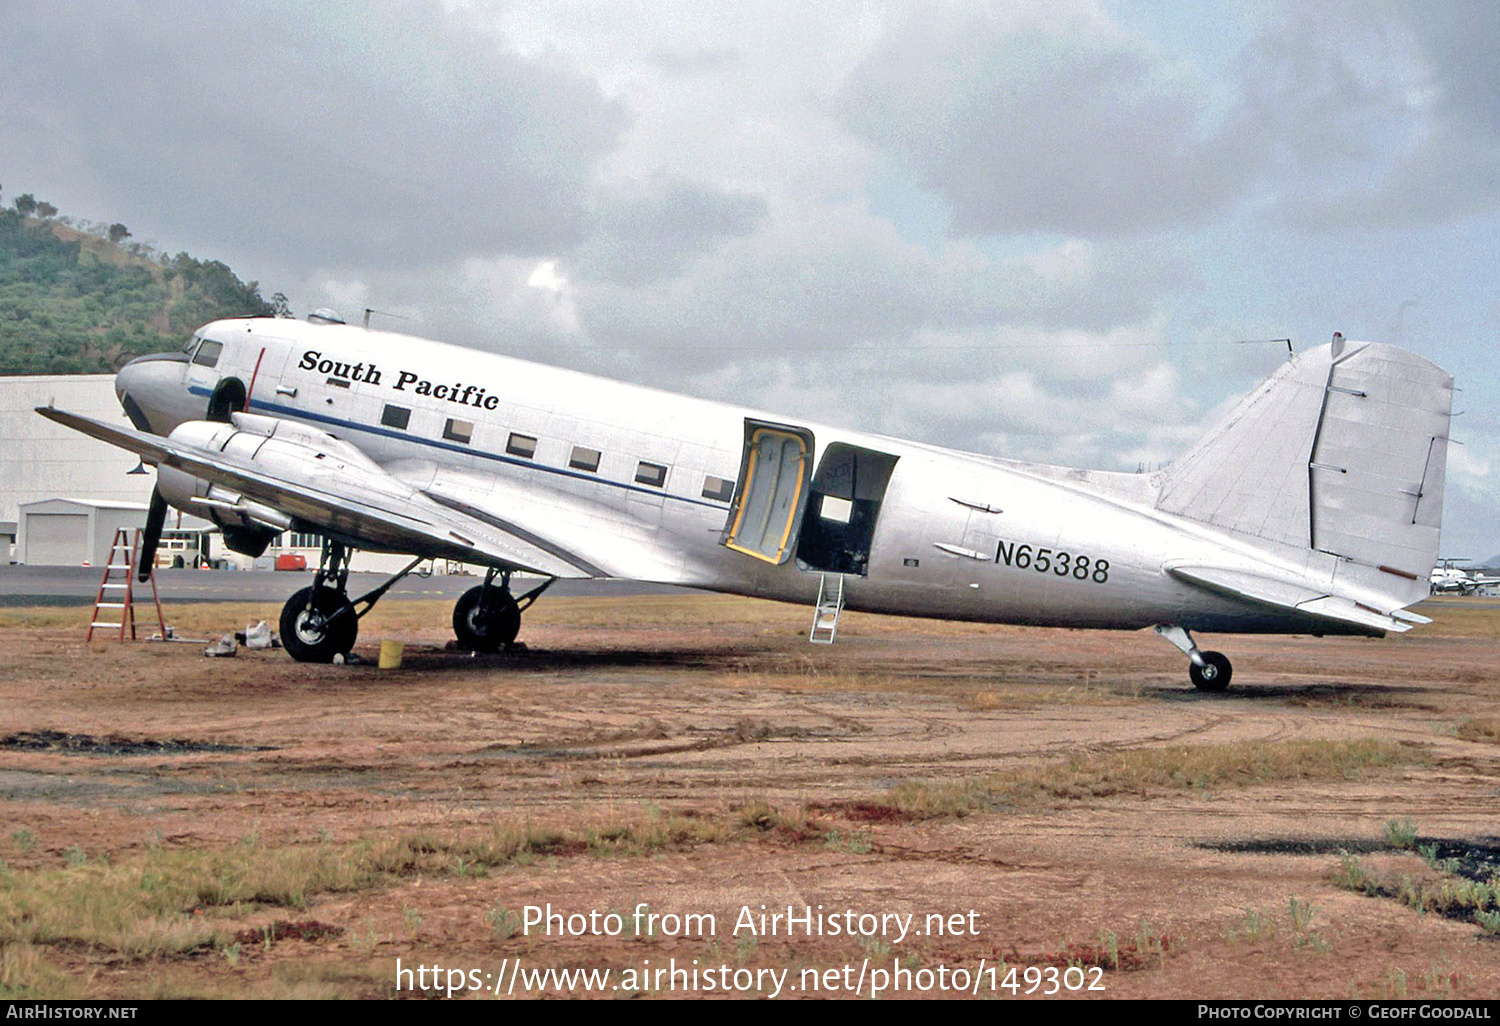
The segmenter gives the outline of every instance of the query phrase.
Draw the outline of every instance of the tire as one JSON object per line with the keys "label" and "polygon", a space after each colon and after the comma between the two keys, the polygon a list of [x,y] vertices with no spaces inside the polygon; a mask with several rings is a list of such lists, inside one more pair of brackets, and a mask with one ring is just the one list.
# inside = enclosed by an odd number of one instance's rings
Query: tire
{"label": "tire", "polygon": [[1201,668],[1195,664],[1190,664],[1190,678],[1197,689],[1209,692],[1223,692],[1228,686],[1232,676],[1231,662],[1221,653],[1214,651],[1202,652],[1206,666]]}
{"label": "tire", "polygon": [[463,594],[456,604],[453,616],[453,627],[459,643],[474,652],[496,653],[515,640],[520,628],[521,616],[519,605],[508,590],[493,589],[488,609],[481,614],[480,604],[485,588],[478,585]]}
{"label": "tire", "polygon": [[310,614],[308,608],[308,600],[314,589],[309,587],[299,590],[285,604],[280,619],[280,639],[287,653],[298,662],[329,663],[337,655],[347,654],[353,648],[358,632],[358,619],[354,614],[352,606],[344,595],[330,588],[319,588]]}

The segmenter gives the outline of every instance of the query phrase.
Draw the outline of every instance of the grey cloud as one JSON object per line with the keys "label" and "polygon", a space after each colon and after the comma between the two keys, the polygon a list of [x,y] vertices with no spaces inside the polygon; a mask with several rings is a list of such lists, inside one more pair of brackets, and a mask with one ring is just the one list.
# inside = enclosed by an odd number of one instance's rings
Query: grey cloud
{"label": "grey cloud", "polygon": [[1264,133],[1281,141],[1280,173],[1285,183],[1273,211],[1283,222],[1307,231],[1333,231],[1364,227],[1407,228],[1493,213],[1500,205],[1500,181],[1494,170],[1500,160],[1500,9],[1488,2],[1433,5],[1394,0],[1375,6],[1345,2],[1309,13],[1296,8],[1266,33],[1253,55],[1253,65],[1271,85],[1252,97],[1251,108],[1262,118],[1276,121],[1279,131]]}
{"label": "grey cloud", "polygon": [[660,176],[644,181],[632,181],[602,186],[597,198],[590,236],[575,254],[579,271],[589,277],[629,285],[645,285],[682,271],[687,264],[719,243],[752,233],[767,217],[767,203],[761,196]]}
{"label": "grey cloud", "polygon": [[470,252],[542,252],[582,237],[594,166],[616,143],[627,117],[591,80],[551,62],[521,57],[434,2],[376,8],[292,1],[259,6],[10,4],[4,17],[7,52],[15,56],[0,87],[0,151],[27,158],[27,173],[56,190],[90,194],[108,216],[141,218],[160,231],[191,238],[213,223],[222,244],[241,254],[296,253],[303,266],[404,264]]}
{"label": "grey cloud", "polygon": [[954,231],[963,234],[1051,231],[1091,235],[1115,235],[1201,221],[1242,190],[1257,172],[1255,163],[1238,134],[1204,128],[1209,114],[1192,81],[1158,55],[1120,36],[1090,31],[1008,27],[981,7],[927,8],[889,31],[882,44],[845,84],[839,112],[848,129],[894,153],[951,206]]}

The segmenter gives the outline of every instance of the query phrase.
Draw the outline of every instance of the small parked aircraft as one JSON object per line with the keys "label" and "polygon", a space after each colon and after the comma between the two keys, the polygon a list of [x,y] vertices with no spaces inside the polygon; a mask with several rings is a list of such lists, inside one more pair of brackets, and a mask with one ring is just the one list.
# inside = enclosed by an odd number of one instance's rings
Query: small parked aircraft
{"label": "small parked aircraft", "polygon": [[1500,577],[1485,576],[1477,572],[1467,571],[1452,565],[1460,560],[1443,559],[1431,572],[1429,578],[1429,591],[1434,594],[1452,594],[1471,595],[1483,588],[1500,585]]}
{"label": "small parked aircraft", "polygon": [[[231,550],[258,556],[282,530],[320,533],[325,547],[313,582],[286,602],[279,625],[286,650],[299,661],[329,661],[355,644],[359,620],[416,563],[436,557],[489,566],[485,581],[459,599],[452,620],[459,641],[475,651],[497,651],[515,640],[523,611],[556,578],[617,578],[666,583],[812,605],[811,641],[832,642],[843,608],[925,617],[1052,626],[1154,630],[1188,656],[1192,683],[1209,691],[1228,686],[1232,665],[1222,653],[1199,650],[1190,631],[1381,635],[1431,621],[1404,608],[1429,594],[1424,571],[1437,559],[1453,377],[1424,359],[1386,344],[1335,341],[1292,357],[1168,469],[1136,474],[1044,466],[851,431],[348,324],[323,310],[306,321],[256,318],[215,321],[195,333],[183,352],[139,357],[118,372],[116,390],[135,431],[48,407],[38,413],[136,453],[160,471],[147,522],[147,567],[168,505],[213,519]],[[413,554],[413,564],[376,590],[352,600],[345,591],[352,548]],[[509,588],[517,570],[547,579],[519,598]]]}

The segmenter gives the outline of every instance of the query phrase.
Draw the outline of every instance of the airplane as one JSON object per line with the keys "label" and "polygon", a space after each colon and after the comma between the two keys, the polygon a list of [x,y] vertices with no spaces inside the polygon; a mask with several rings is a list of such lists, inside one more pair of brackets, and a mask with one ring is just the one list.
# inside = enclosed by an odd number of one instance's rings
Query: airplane
{"label": "airplane", "polygon": [[[452,621],[459,643],[476,652],[498,652],[516,640],[523,612],[557,578],[613,578],[669,584],[811,605],[810,641],[832,643],[843,609],[921,617],[1059,627],[1153,630],[1188,657],[1190,682],[1208,692],[1228,687],[1233,666],[1223,653],[1200,650],[1191,632],[1383,636],[1432,621],[1405,608],[1425,597],[1438,548],[1453,377],[1424,358],[1387,344],[1335,340],[1293,356],[1172,465],[1147,474],[1071,469],[959,451],[806,421],[347,323],[324,309],[306,319],[244,318],[214,321],[195,332],[181,352],[140,356],[117,372],[116,390],[133,430],[46,406],[39,414],[135,453],[158,469],[140,565],[149,568],[168,505],[213,519],[230,549],[255,557],[283,530],[321,534],[323,551],[312,585],[293,594],[280,613],[281,642],[296,661],[329,662],[353,649],[360,620],[403,575],[431,557],[486,566],[485,580],[458,599]],[[346,590],[352,549],[411,554],[413,563],[370,593],[351,600]],[[541,575],[541,584],[518,596],[510,588],[516,572]]]}
{"label": "airplane", "polygon": [[1456,593],[1464,595],[1471,595],[1483,588],[1500,585],[1500,577],[1491,577],[1457,568],[1454,564],[1463,560],[1443,559],[1431,572],[1429,578],[1429,591],[1433,594],[1447,594]]}

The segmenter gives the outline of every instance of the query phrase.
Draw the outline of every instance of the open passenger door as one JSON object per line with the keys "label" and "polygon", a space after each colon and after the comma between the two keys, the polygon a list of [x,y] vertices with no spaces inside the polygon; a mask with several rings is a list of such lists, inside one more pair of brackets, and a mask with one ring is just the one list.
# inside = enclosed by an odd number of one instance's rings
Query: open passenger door
{"label": "open passenger door", "polygon": [[797,529],[806,500],[814,446],[814,436],[807,429],[746,419],[744,453],[733,506],[721,541],[726,547],[773,564],[786,563],[795,547]]}

